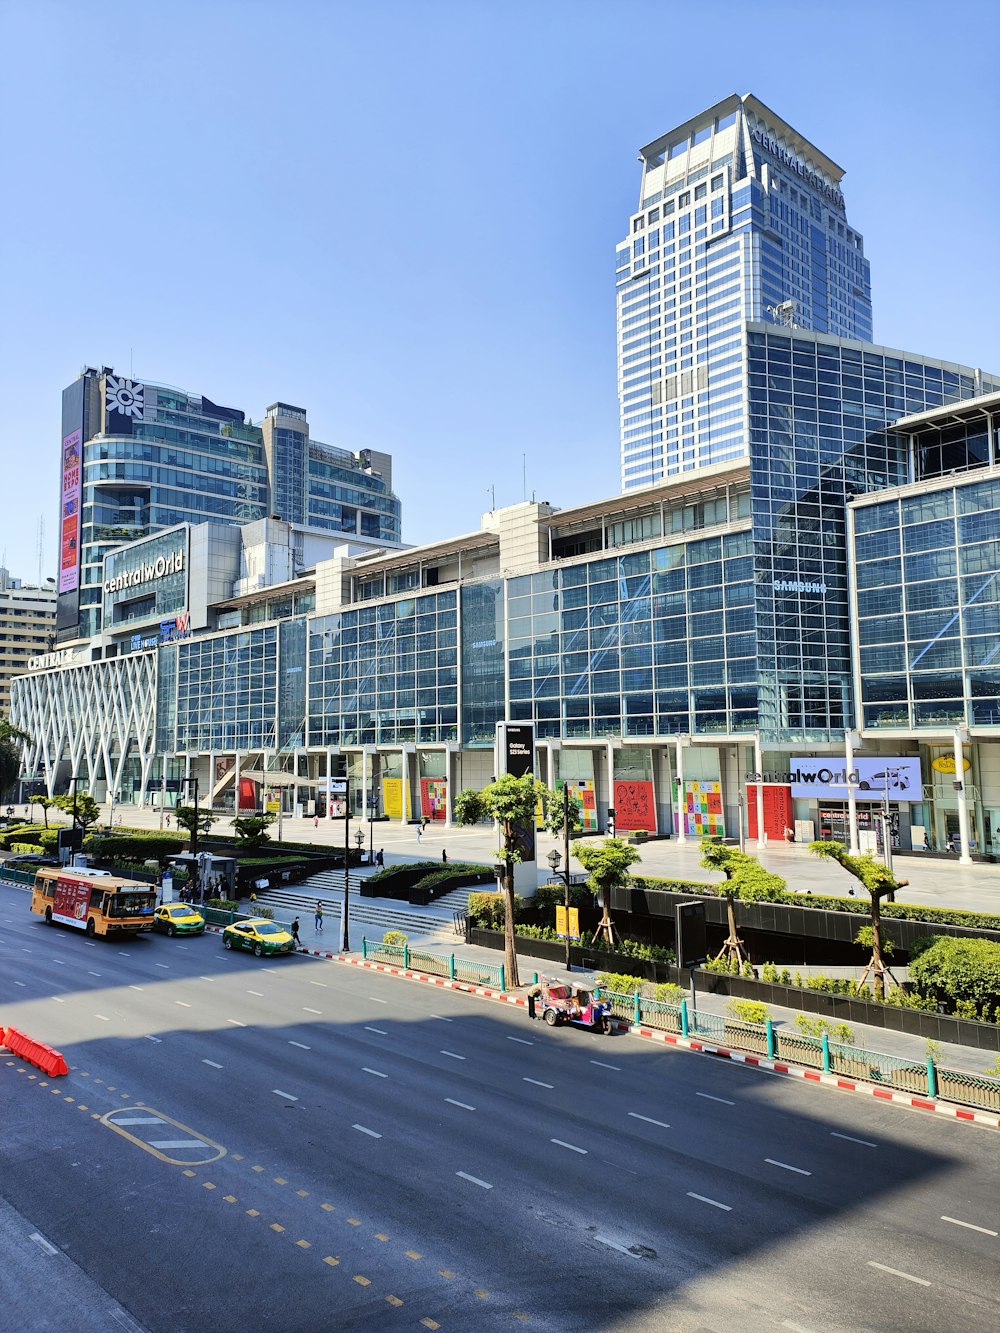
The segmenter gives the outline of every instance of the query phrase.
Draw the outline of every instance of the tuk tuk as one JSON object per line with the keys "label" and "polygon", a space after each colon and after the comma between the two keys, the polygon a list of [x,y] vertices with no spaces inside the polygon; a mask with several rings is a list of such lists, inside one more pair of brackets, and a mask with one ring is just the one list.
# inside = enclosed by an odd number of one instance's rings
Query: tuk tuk
{"label": "tuk tuk", "polygon": [[609,1008],[595,999],[591,991],[580,986],[564,981],[542,977],[540,981],[537,1001],[540,1005],[542,1018],[550,1026],[568,1022],[610,1035],[613,1031],[613,1021]]}

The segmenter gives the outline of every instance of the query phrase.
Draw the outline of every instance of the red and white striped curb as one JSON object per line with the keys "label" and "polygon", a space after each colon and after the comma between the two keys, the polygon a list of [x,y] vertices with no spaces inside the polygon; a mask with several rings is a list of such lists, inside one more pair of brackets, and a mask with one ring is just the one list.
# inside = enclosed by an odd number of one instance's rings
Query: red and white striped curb
{"label": "red and white striped curb", "polygon": [[[698,1040],[617,1021],[619,1030],[641,1039],[668,1044],[694,1052],[732,1061],[780,1075],[822,1085],[841,1091],[870,1095],[878,1100],[1000,1130],[1000,1117],[947,1103],[942,1103],[808,1068],[791,1065],[754,1054],[737,1051]],[[301,953],[477,996],[524,1008],[528,1004],[524,997],[358,958],[302,948]]]}

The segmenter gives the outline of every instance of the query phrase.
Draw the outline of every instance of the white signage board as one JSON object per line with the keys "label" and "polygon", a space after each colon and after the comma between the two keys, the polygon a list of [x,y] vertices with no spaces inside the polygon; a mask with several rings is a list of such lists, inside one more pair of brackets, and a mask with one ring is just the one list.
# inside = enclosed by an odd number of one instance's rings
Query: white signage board
{"label": "white signage board", "polygon": [[857,801],[882,802],[888,792],[888,800],[895,802],[913,802],[922,800],[922,783],[919,757],[887,757],[865,758],[856,757],[853,770],[849,775],[844,764],[822,759],[812,761],[798,760],[791,774],[791,793],[794,799],[848,799],[848,778]]}

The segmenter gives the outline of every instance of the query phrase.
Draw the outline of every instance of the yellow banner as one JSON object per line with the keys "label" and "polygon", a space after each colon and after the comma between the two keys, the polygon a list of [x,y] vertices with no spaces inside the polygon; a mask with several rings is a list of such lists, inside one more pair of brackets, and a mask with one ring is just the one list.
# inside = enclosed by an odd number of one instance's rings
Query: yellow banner
{"label": "yellow banner", "polygon": [[[556,934],[561,938],[567,938],[567,910],[565,906],[557,906],[555,910],[556,914]],[[569,939],[578,941],[580,937],[579,916],[579,909],[572,906],[569,910]]]}
{"label": "yellow banner", "polygon": [[383,778],[382,785],[383,812],[389,819],[399,821],[403,816],[402,806],[403,792],[403,782],[401,778]]}

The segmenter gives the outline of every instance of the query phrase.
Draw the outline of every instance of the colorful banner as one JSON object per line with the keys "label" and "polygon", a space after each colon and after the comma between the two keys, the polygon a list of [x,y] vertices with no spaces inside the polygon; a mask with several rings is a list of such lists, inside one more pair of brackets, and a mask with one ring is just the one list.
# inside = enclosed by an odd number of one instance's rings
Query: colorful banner
{"label": "colorful banner", "polygon": [[[725,836],[724,816],[722,808],[721,785],[720,781],[703,781],[691,780],[683,783],[683,802],[685,817],[685,833],[692,836],[709,838]],[[673,787],[676,795],[676,779]]]}
{"label": "colorful banner", "polygon": [[[785,829],[794,830],[794,813],[791,786],[765,785],[763,789],[763,815],[764,831],[767,838],[779,841],[785,840]],[[747,814],[747,837],[758,838],[757,805],[757,786],[748,785],[746,790]]]}
{"label": "colorful banner", "polygon": [[657,826],[653,785],[652,781],[640,780],[615,780],[614,785],[614,803],[615,817],[614,822],[616,833],[644,830],[655,835]]}
{"label": "colorful banner", "polygon": [[259,797],[257,783],[251,778],[241,776],[237,795],[238,809],[242,811],[256,811],[259,807]]}
{"label": "colorful banner", "polygon": [[570,798],[576,800],[579,807],[580,821],[580,828],[587,833],[596,833],[599,829],[595,785],[593,780],[586,780],[572,781],[568,782]]}
{"label": "colorful banner", "polygon": [[76,429],[62,439],[62,469],[59,592],[63,593],[76,591],[79,585],[79,557],[80,505],[82,474],[81,453],[82,430]]}
{"label": "colorful banner", "polygon": [[[570,940],[580,940],[579,915],[579,909],[572,907],[568,909],[569,914],[568,933]],[[558,937],[567,938],[567,908],[563,906],[556,906],[556,923],[555,930]]]}
{"label": "colorful banner", "polygon": [[447,779],[420,778],[421,816],[425,816],[433,822],[445,822],[447,815]]}
{"label": "colorful banner", "polygon": [[[382,795],[383,813],[391,820],[401,821],[403,817],[404,782],[402,778],[382,777]],[[406,807],[406,818],[409,819],[409,786],[405,783]]]}

